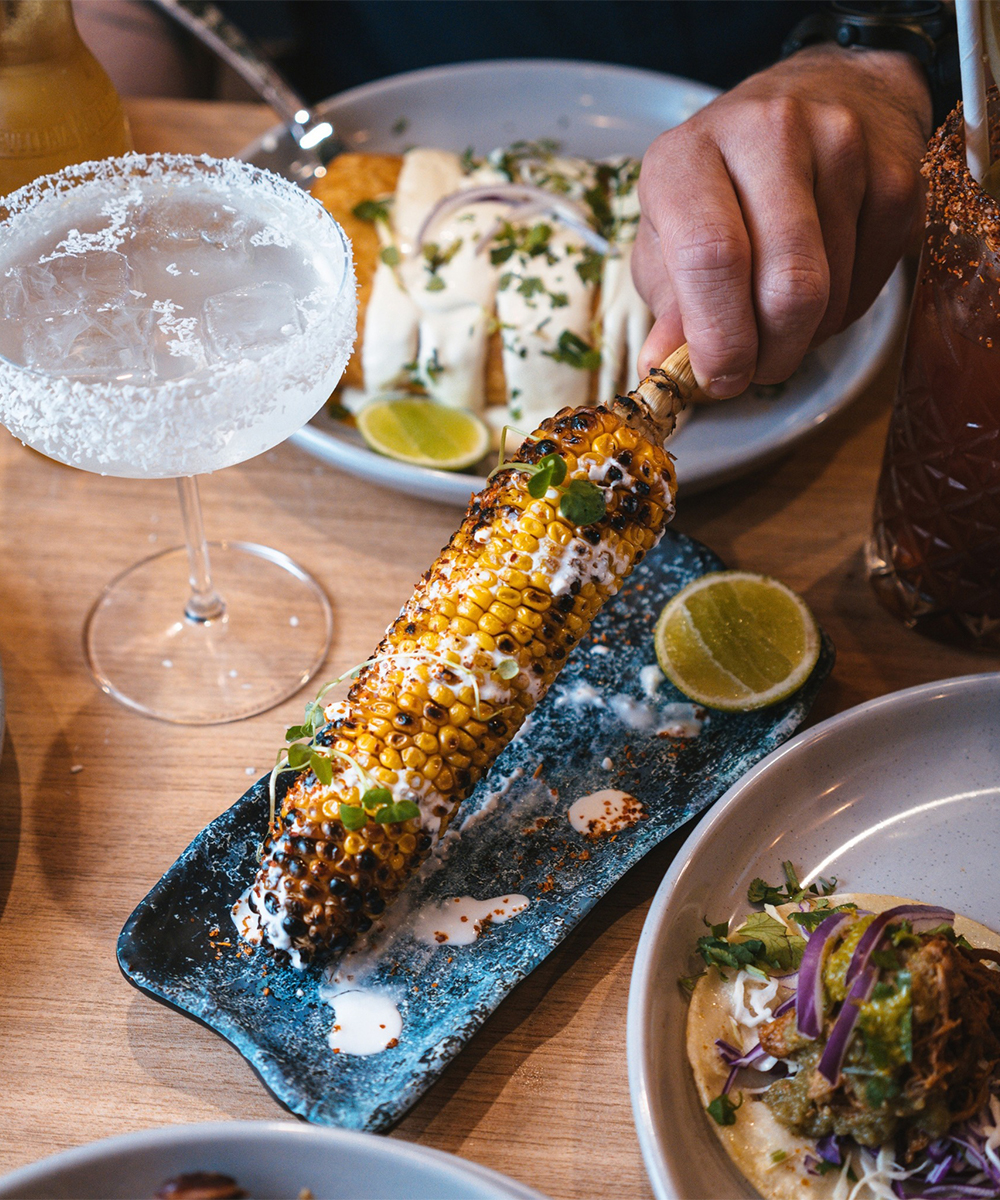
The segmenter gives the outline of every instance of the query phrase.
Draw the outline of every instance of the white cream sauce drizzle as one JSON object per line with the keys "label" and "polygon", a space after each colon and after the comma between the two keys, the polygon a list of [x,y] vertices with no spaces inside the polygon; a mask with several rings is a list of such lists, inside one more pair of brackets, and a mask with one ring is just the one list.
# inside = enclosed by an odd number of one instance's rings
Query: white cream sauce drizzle
{"label": "white cream sauce drizzle", "polygon": [[597,837],[617,832],[633,824],[645,814],[645,809],[641,802],[629,794],[615,789],[604,789],[577,799],[570,807],[567,815],[570,824],[576,832],[593,837]]}
{"label": "white cream sauce drizzle", "polygon": [[470,896],[450,897],[439,904],[426,907],[418,912],[414,925],[415,937],[425,944],[433,946],[444,944],[462,946],[474,943],[489,924],[502,924],[524,911],[531,904],[526,896],[511,893],[506,895],[485,900],[477,900]]}
{"label": "white cream sauce drizzle", "polygon": [[344,1053],[356,1056],[369,1056],[383,1051],[398,1040],[403,1028],[402,1017],[396,1004],[386,993],[364,989],[349,989],[331,996],[328,1001],[334,1011],[334,1020],[327,1041],[334,1053]]}

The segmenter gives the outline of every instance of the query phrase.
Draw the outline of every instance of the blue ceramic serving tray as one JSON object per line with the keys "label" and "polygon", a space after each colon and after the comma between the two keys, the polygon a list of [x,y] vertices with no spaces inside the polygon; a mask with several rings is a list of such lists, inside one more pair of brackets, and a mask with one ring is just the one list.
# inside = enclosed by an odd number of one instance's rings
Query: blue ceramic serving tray
{"label": "blue ceramic serving tray", "polygon": [[[684,700],[666,682],[649,702],[640,683],[640,669],[653,662],[652,628],[665,601],[688,582],[724,565],[707,547],[671,531],[597,618],[589,636],[576,648],[552,690],[464,806],[460,819],[487,810],[433,855],[400,901],[403,910],[465,894],[482,900],[519,892],[531,901],[526,910],[502,925],[489,925],[472,945],[427,946],[404,932],[387,942],[371,973],[358,983],[390,993],[404,1020],[398,1044],[374,1056],[334,1055],[327,1042],[334,1012],[321,996],[322,966],[276,968],[265,953],[238,954],[229,908],[254,877],[258,847],[269,819],[266,775],[197,837],[133,912],[118,939],[118,962],[133,985],[205,1023],[232,1043],[287,1108],[313,1122],[377,1131],[389,1127],[417,1100],[510,990],[538,965],[624,873],[663,838],[722,795],[737,778],[796,731],[833,663],[833,650],[826,638],[817,667],[801,690],[781,704],[743,715],[711,712],[699,735],[684,741],[628,726],[602,701],[621,693],[660,706]],[[643,803],[647,816],[610,837],[587,838],[572,829],[566,813],[574,799],[608,788],[625,791]]]}

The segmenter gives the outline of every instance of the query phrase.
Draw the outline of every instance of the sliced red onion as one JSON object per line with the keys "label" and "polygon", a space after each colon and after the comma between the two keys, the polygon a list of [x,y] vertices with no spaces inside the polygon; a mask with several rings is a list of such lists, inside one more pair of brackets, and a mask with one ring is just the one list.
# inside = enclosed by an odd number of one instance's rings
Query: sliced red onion
{"label": "sliced red onion", "polygon": [[927,1182],[931,1184],[935,1184],[941,1181],[948,1173],[954,1159],[954,1155],[949,1155],[935,1165],[927,1175]]}
{"label": "sliced red onion", "polygon": [[842,1165],[842,1152],[835,1133],[816,1141],[816,1152],[823,1161],[835,1165]]}
{"label": "sliced red onion", "polygon": [[[528,209],[521,206],[530,206],[531,214],[549,213],[577,232],[593,248],[603,255],[613,255],[617,253],[614,246],[589,226],[585,210],[572,201],[534,185],[509,183],[487,185],[459,190],[439,199],[424,219],[416,237],[417,250],[422,249],[431,227],[458,210],[478,203],[493,202],[512,205],[518,218],[528,214]],[[488,236],[481,239],[477,252],[481,252],[488,246],[496,231],[496,226]]]}
{"label": "sliced red onion", "polygon": [[832,1028],[818,1065],[817,1070],[833,1085],[837,1084],[849,1041],[859,1015],[860,1006],[869,999],[878,974],[877,970],[866,967],[855,980],[847,994]]}
{"label": "sliced red onion", "polygon": [[877,947],[887,926],[895,922],[908,921],[915,931],[954,921],[955,913],[947,908],[924,905],[901,905],[885,911],[875,918],[865,931],[859,941],[847,970],[845,982],[848,986],[865,968],[872,953]]}
{"label": "sliced red onion", "polygon": [[836,913],[824,919],[811,934],[806,945],[799,968],[799,979],[796,997],[796,1023],[798,1031],[805,1037],[817,1039],[822,1031],[824,1008],[823,963],[833,941],[844,926],[854,920],[854,913]]}
{"label": "sliced red onion", "polygon": [[772,1020],[776,1019],[792,1008],[796,1002],[796,996],[791,996],[780,1004],[772,1013]]}

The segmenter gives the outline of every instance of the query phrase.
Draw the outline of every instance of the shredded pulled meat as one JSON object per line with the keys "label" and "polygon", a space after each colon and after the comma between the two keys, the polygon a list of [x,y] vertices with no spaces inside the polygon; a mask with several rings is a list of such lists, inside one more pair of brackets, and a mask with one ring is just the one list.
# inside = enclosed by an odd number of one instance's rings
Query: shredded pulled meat
{"label": "shredded pulled meat", "polygon": [[[798,1074],[773,1084],[763,1098],[781,1122],[805,1136],[851,1135],[860,1145],[876,1146],[902,1134],[907,1162],[955,1124],[975,1115],[985,1106],[1000,1066],[1000,971],[986,963],[1000,960],[995,952],[965,948],[936,933],[901,953],[901,968],[910,974],[910,1008],[905,1027],[898,1020],[884,1039],[856,1032],[848,1049],[840,1079],[833,1087],[816,1069],[823,1043],[799,1035],[793,1010],[759,1028],[760,1044],[768,1054],[799,1062]],[[833,1018],[829,1018],[825,1032],[828,1037]]]}

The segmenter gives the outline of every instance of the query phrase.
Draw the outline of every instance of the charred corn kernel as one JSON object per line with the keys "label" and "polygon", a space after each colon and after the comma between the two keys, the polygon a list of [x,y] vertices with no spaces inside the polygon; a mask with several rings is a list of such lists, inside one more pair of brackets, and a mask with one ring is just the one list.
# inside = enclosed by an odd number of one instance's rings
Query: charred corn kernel
{"label": "charred corn kernel", "polygon": [[486,613],[480,620],[480,628],[486,633],[495,637],[503,633],[506,627],[504,621],[497,616],[491,613]]}
{"label": "charred corn kernel", "polygon": [[468,599],[461,601],[458,607],[459,615],[466,618],[471,622],[477,622],[482,615],[483,609],[479,606]]}
{"label": "charred corn kernel", "polygon": [[[527,475],[514,469],[500,473],[473,499],[464,522],[422,581],[352,686],[345,705],[336,707],[335,745],[398,800],[417,803],[423,817],[384,826],[369,818],[360,829],[348,831],[339,821],[340,803],[361,800],[357,773],[340,760],[333,763],[333,784],[324,787],[307,771],[292,778],[253,889],[265,941],[269,930],[306,923],[306,932],[292,936],[295,950],[305,955],[327,943],[339,948],[396,895],[429,851],[434,831],[446,829],[459,806],[550,686],[570,650],[582,638],[601,605],[655,541],[672,509],[673,470],[660,444],[646,438],[643,410],[633,399],[605,408],[563,410],[523,444],[520,461],[537,462],[549,442],[566,461],[568,482],[599,474],[606,460],[631,449],[623,480],[604,483],[607,515],[583,533],[559,513],[560,493],[552,488],[538,500],[527,493]],[[323,885],[332,873],[364,900],[356,908]],[[496,672],[502,658],[514,658],[520,669],[511,681]]]}
{"label": "charred corn kernel", "polygon": [[432,684],[428,689],[429,696],[434,702],[434,703],[446,708],[450,707],[455,701],[455,695],[452,689],[442,684]]}
{"label": "charred corn kernel", "polygon": [[491,603],[493,598],[491,591],[481,586],[476,586],[469,589],[469,598],[483,610],[487,609]]}
{"label": "charred corn kernel", "polygon": [[508,605],[498,601],[490,606],[490,613],[496,617],[505,625],[510,623],[515,618],[515,609]]}

